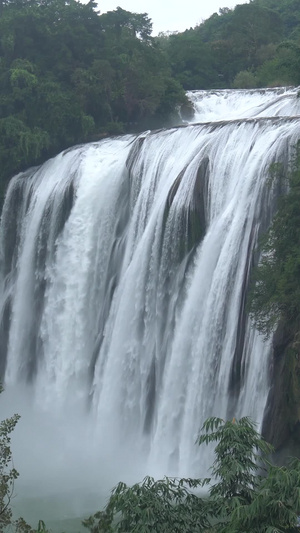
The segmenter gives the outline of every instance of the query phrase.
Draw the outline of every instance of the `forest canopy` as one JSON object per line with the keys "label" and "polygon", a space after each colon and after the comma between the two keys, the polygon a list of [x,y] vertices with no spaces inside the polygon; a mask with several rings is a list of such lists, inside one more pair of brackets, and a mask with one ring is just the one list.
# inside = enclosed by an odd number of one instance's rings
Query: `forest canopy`
{"label": "forest canopy", "polygon": [[0,0],[0,175],[2,195],[7,181],[14,173],[40,163],[57,152],[75,144],[95,140],[107,135],[172,125],[179,122],[177,108],[186,102],[185,89],[243,88],[295,84],[300,84],[300,0],[253,0],[234,9],[224,8],[199,25],[182,33],[162,34],[153,38],[151,18],[145,13],[131,13],[121,8],[102,14],[92,0],[85,4],[72,0]]}
{"label": "forest canopy", "polygon": [[2,0],[0,4],[0,164],[2,179],[6,179],[15,172],[37,163],[66,147],[105,135],[144,128],[148,124],[155,126],[167,123],[177,105],[185,101],[185,93],[179,83],[171,75],[166,56],[151,36],[152,22],[146,14],[130,13],[120,8],[100,16],[93,1],[85,5],[73,0],[16,0],[10,1]]}

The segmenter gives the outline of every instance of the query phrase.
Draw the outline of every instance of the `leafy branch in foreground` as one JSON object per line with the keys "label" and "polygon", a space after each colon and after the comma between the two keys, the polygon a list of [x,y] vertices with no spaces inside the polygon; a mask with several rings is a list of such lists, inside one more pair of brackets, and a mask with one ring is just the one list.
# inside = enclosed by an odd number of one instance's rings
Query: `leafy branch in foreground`
{"label": "leafy branch in foreground", "polygon": [[[204,423],[197,444],[207,444],[216,443],[214,463],[211,468],[212,479],[185,479],[167,478],[157,481],[148,476],[142,482],[129,487],[124,483],[119,483],[113,490],[105,509],[86,519],[83,524],[92,533],[168,533],[193,533],[204,532],[227,533],[262,533],[299,532],[297,525],[297,517],[300,512],[300,461],[295,459],[288,467],[276,467],[267,460],[273,448],[259,434],[249,418],[245,417],[239,420],[225,421],[219,418],[210,418]],[[197,489],[207,486],[207,495],[203,498],[197,493]]]}
{"label": "leafy branch in foreground", "polygon": [[218,514],[223,514],[228,515],[237,505],[248,504],[252,501],[255,491],[259,484],[260,478],[258,475],[258,471],[262,466],[264,460],[272,451],[272,446],[265,442],[256,431],[252,422],[246,416],[239,421],[234,420],[225,422],[221,419],[217,418],[210,418],[204,424],[201,431],[203,432],[198,439],[198,444],[206,443],[207,444],[216,442],[215,453],[215,459],[211,469],[213,479],[217,481],[209,489],[210,496],[220,507]]}
{"label": "leafy branch in foreground", "polygon": [[[12,465],[12,455],[10,445],[11,440],[10,435],[14,429],[20,417],[17,414],[0,422],[0,531],[9,524],[11,524],[12,518],[12,512],[10,504],[14,488],[14,483],[18,476],[18,473]],[[2,388],[0,388],[0,392],[2,392]]]}
{"label": "leafy branch in foreground", "polygon": [[[207,502],[197,497],[191,490],[203,485],[202,480],[166,478],[156,481],[151,477],[146,477],[141,484],[136,484],[130,487],[121,482],[113,489],[110,499],[106,508],[83,522],[84,526],[94,533],[99,532],[121,532],[142,533],[158,531],[162,533],[183,533],[209,527],[209,522],[207,518]],[[116,517],[118,521],[114,523]]]}
{"label": "leafy branch in foreground", "polygon": [[239,420],[225,421],[218,418],[210,418],[203,425],[201,434],[197,442],[201,444],[217,443],[215,449],[215,459],[211,469],[214,482],[209,489],[209,500],[212,505],[212,515],[215,523],[209,531],[215,531],[219,533],[273,533],[287,531],[291,532],[300,530],[296,527],[297,521],[297,516],[300,512],[300,493],[296,488],[300,482],[300,461],[296,459],[287,467],[278,467],[271,464],[268,458],[273,451],[272,446],[265,441],[255,429],[253,422],[249,418],[245,417]]}
{"label": "leafy branch in foreground", "polygon": [[[11,506],[11,502],[14,492],[14,484],[19,475],[13,464],[11,448],[11,435],[20,417],[17,413],[11,417],[5,419],[0,422],[0,532],[6,531],[20,533],[48,533],[44,522],[40,519],[37,530],[33,529],[23,518],[14,518]],[[0,394],[3,390],[0,384]]]}

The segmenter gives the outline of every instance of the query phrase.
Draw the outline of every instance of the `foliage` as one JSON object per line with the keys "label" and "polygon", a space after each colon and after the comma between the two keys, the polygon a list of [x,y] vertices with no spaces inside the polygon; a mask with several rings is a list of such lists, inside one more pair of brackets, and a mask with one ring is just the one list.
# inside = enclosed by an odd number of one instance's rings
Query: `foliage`
{"label": "foliage", "polygon": [[200,39],[195,31],[191,29],[179,34],[170,35],[168,39],[169,43],[167,50],[169,59],[173,74],[179,82],[183,85],[185,89],[206,88],[213,84],[217,76],[214,66],[213,56],[209,46]]}
{"label": "foliage", "polygon": [[253,0],[246,4],[238,5],[233,9],[225,8],[221,9],[199,25],[182,33],[160,35],[158,41],[168,55],[174,77],[187,89],[204,89],[233,87],[242,88],[282,85],[287,84],[299,84],[299,53],[300,21],[299,0]]}
{"label": "foliage", "polygon": [[132,13],[121,8],[100,15],[96,5],[92,0],[85,4],[75,0],[0,0],[0,188],[2,197],[8,179],[16,172],[37,164],[71,145],[97,139],[107,135],[172,125],[178,120],[177,107],[188,102],[183,89],[203,89],[235,87],[245,88],[300,83],[299,45],[300,29],[299,0],[254,0],[233,9],[223,8],[199,25],[184,32],[162,34],[156,38],[151,37],[152,23],[147,13]]}
{"label": "foliage", "polygon": [[147,14],[131,13],[120,8],[102,15],[96,11],[96,4],[91,1],[86,4],[73,0],[1,0],[0,16],[0,179],[5,180],[14,173],[31,165],[40,163],[46,158],[71,145],[114,133],[139,130],[148,125],[160,126],[172,119],[176,106],[186,101],[183,89],[172,77],[165,55],[151,37],[152,24]]}
{"label": "foliage", "polygon": [[242,89],[255,88],[257,85],[257,80],[255,76],[251,71],[247,70],[245,71],[240,71],[235,77],[233,81],[232,87],[235,88]]}
{"label": "foliage", "polygon": [[0,422],[0,531],[12,522],[12,511],[10,506],[14,488],[14,483],[18,476],[18,473],[12,464],[12,455],[10,447],[11,438],[10,435],[18,422],[19,416],[15,415],[10,418],[8,418]]}
{"label": "foliage", "polygon": [[269,464],[267,477],[262,478],[255,492],[253,499],[249,505],[242,505],[234,510],[227,528],[226,532],[235,533],[245,532],[262,533],[284,532],[295,533],[299,532],[298,521],[298,516],[300,512],[300,496],[299,492],[300,470],[300,463],[298,459],[290,462],[288,466],[284,466],[280,468]]}
{"label": "foliage", "polygon": [[[209,527],[209,522],[207,518],[207,502],[197,497],[190,489],[194,489],[202,485],[202,480],[167,478],[156,481],[150,477],[146,477],[142,483],[129,487],[124,483],[119,483],[113,491],[108,504],[104,511],[98,513],[84,521],[84,525],[93,533],[109,531],[138,533],[155,532],[167,533],[171,531],[175,533],[186,533]],[[115,515],[118,519],[114,525]]]}
{"label": "foliage", "polygon": [[280,198],[277,212],[274,217],[270,227],[261,244],[261,260],[254,270],[249,306],[251,316],[256,326],[265,336],[269,336],[281,320],[293,334],[299,331],[300,323],[300,213],[300,145],[298,144],[296,154],[288,180],[288,193]]}
{"label": "foliage", "polygon": [[[97,513],[84,521],[84,526],[92,533],[116,532],[121,533],[129,532],[154,533],[172,532],[185,533],[209,532],[222,533],[251,533],[297,531],[297,516],[300,512],[300,490],[295,488],[300,486],[300,460],[295,460],[287,467],[276,467],[267,460],[273,448],[262,439],[255,429],[254,425],[247,417],[226,422],[213,416],[204,423],[197,443],[216,443],[214,463],[211,468],[212,479],[181,479],[167,478],[157,481],[148,477],[140,484],[130,487],[120,482],[114,490],[104,510]],[[197,489],[207,486],[208,494],[201,498]]]}
{"label": "foliage", "polygon": [[274,0],[250,0],[253,4],[268,8],[278,13],[279,14],[283,24],[284,37],[288,39],[293,38],[299,38],[300,22],[300,13],[299,6],[300,8],[299,0],[280,0],[282,1]]}
{"label": "foliage", "polygon": [[[20,416],[16,414],[0,422],[0,531],[14,531],[17,533],[48,533],[45,523],[41,520],[39,521],[37,530],[33,530],[30,525],[29,526],[23,518],[14,519],[11,506],[11,502],[14,492],[14,484],[19,475],[13,464],[13,461],[11,449],[11,435],[20,417]],[[0,384],[0,394],[3,390]]]}
{"label": "foliage", "polygon": [[225,422],[221,419],[217,418],[211,418],[206,421],[202,428],[202,433],[198,439],[198,444],[216,442],[215,453],[215,460],[211,468],[212,476],[218,481],[210,488],[210,494],[215,498],[222,498],[225,505],[232,505],[232,499],[236,498],[245,503],[249,503],[253,496],[253,492],[258,484],[258,478],[256,475],[258,468],[258,462],[261,456],[266,456],[271,453],[272,447],[264,441],[256,431],[253,424],[248,418],[244,417],[239,421],[234,420]]}
{"label": "foliage", "polygon": [[257,77],[260,85],[270,86],[291,85],[298,85],[300,82],[300,48],[298,44],[292,41],[284,41],[277,47],[273,55],[273,57],[263,63],[257,70]]}
{"label": "foliage", "polygon": [[[232,10],[227,8],[219,10],[219,14],[215,13],[207,20],[198,26],[183,33],[169,36],[169,48],[164,45],[169,55],[174,76],[188,89],[202,88],[227,87],[231,86],[236,75],[241,71],[254,72],[264,61],[262,52],[270,45],[275,45],[280,42],[283,32],[283,26],[280,14],[266,7],[249,3],[251,4],[238,5]],[[256,86],[253,82],[253,77],[249,86]]]}

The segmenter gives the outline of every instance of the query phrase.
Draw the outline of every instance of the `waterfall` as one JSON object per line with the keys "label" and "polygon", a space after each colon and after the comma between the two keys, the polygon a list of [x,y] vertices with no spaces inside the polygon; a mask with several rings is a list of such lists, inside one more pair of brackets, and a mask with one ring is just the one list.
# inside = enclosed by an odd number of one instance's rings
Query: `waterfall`
{"label": "waterfall", "polygon": [[271,89],[231,90],[191,91],[187,93],[190,100],[193,104],[195,111],[193,122],[200,122],[237,119],[255,117],[296,116],[300,114],[300,105],[298,96],[299,88],[289,88],[279,87]]}
{"label": "waterfall", "polygon": [[[13,178],[7,192],[1,220],[1,365],[7,393],[20,400],[15,409],[27,408],[28,439],[51,442],[43,459],[55,470],[76,456],[76,463],[94,461],[90,469],[100,476],[105,464],[122,463],[132,476],[139,463],[148,474],[204,475],[207,465],[202,452],[194,443],[203,421],[210,415],[225,417],[249,415],[261,426],[269,388],[270,343],[264,341],[251,324],[246,311],[247,289],[259,234],[268,226],[276,205],[278,182],[269,180],[271,164],[280,162],[287,167],[300,133],[300,104],[296,89],[272,89],[263,91],[200,91],[188,93],[196,109],[194,123],[175,128],[119,137],[72,148],[45,163]],[[48,433],[44,426],[51,420],[53,425]],[[118,469],[115,481],[123,477]]]}

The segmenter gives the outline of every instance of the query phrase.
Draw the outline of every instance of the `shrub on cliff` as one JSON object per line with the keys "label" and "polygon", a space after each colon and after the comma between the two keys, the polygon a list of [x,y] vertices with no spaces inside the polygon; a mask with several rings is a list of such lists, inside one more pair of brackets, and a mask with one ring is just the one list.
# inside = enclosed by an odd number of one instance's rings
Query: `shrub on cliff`
{"label": "shrub on cliff", "polygon": [[291,171],[287,177],[288,185],[288,193],[279,199],[279,205],[270,227],[262,242],[261,251],[261,260],[258,266],[254,269],[252,287],[250,294],[250,314],[257,328],[267,337],[273,332],[280,320],[293,335],[299,331],[300,325],[300,191],[300,142],[298,144]]}

